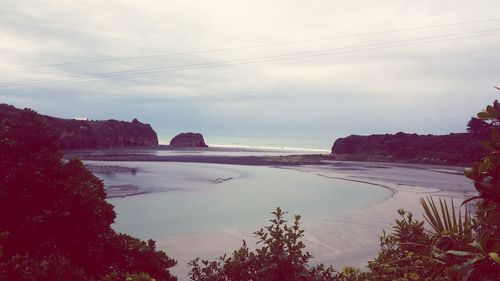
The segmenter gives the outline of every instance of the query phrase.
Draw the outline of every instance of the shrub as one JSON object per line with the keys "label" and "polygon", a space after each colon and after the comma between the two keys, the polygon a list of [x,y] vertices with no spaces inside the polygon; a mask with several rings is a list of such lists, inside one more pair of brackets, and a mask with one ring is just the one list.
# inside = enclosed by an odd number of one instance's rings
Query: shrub
{"label": "shrub", "polygon": [[308,280],[342,280],[339,274],[334,271],[332,267],[327,267],[323,264],[313,267],[307,264],[312,257],[310,253],[304,252],[305,246],[301,239],[305,233],[300,227],[300,216],[296,216],[292,225],[288,225],[284,219],[284,213],[279,207],[275,212],[271,212],[274,216],[270,225],[254,233],[258,239],[258,244],[263,245],[254,252],[250,251],[244,241],[241,248],[233,252],[232,256],[228,257],[225,255],[214,261],[202,260],[197,258],[188,264],[192,267],[189,274],[192,281],[205,281],[270,280],[287,280],[291,281]]}
{"label": "shrub", "polygon": [[55,137],[45,120],[31,110],[25,110],[20,113],[0,112],[0,276],[2,280],[96,280],[113,275],[140,280],[137,274],[146,274],[158,281],[176,279],[167,270],[176,263],[163,252],[156,250],[154,241],[145,242],[127,235],[115,233],[111,228],[116,215],[111,204],[106,202],[103,183],[84,167],[81,161],[75,159],[64,162],[57,148]]}

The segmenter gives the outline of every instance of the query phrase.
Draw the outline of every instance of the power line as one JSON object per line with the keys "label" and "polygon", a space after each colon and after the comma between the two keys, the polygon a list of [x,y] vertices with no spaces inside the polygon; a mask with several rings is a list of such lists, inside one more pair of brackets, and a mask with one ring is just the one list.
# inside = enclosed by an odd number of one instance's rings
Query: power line
{"label": "power line", "polygon": [[[372,43],[345,47],[324,49],[323,50],[309,51],[304,51],[285,54],[277,55],[273,55],[263,56],[245,59],[229,60],[222,60],[214,62],[203,63],[195,64],[191,64],[187,66],[193,66],[209,64],[216,63],[224,63],[243,60],[243,61],[257,59],[267,59],[274,58],[287,57],[299,55],[305,55],[315,53],[323,53],[327,52],[347,50],[355,48],[373,47],[375,45],[380,45],[400,43],[411,42],[415,41],[433,39],[441,37],[441,36],[431,36],[409,39],[397,40],[389,42],[378,43],[374,44]],[[142,69],[119,71],[106,72],[85,74],[91,76],[99,76],[116,75],[126,74],[152,70],[160,70],[173,67],[176,68],[185,66],[184,64],[179,66],[167,66]],[[487,33],[495,31],[500,31],[500,27],[495,29],[490,29],[475,31],[474,34],[481,33]],[[446,35],[446,37],[461,36],[459,35],[470,34],[468,33],[458,33]]]}
{"label": "power line", "polygon": [[368,44],[346,47],[313,51],[307,51],[278,55],[274,55],[232,60],[223,60],[203,63],[179,65],[149,68],[124,71],[118,71],[69,76],[68,79],[57,79],[31,80],[8,82],[3,82],[0,86],[4,87],[27,86],[34,84],[46,82],[60,82],[86,80],[90,80],[109,77],[146,74],[185,70],[201,69],[205,68],[222,67],[245,64],[261,63],[266,62],[291,60],[312,57],[359,52],[378,49],[391,48],[403,46],[434,43],[486,36],[499,35],[500,28],[494,29],[481,30],[471,33],[459,33],[442,36],[432,36],[386,42],[375,44]]}
{"label": "power line", "polygon": [[249,49],[261,48],[296,44],[314,42],[326,41],[338,39],[352,38],[401,32],[417,30],[431,29],[471,24],[475,23],[494,22],[500,21],[500,18],[491,18],[493,19],[474,20],[459,22],[424,26],[404,28],[372,32],[368,32],[352,34],[332,36],[328,37],[297,40],[277,42],[273,43],[244,46],[225,48],[220,48],[182,52],[174,52],[170,53],[136,56],[130,56],[110,58],[97,59],[82,61],[48,64],[21,68],[21,69],[38,68],[42,68],[58,66],[64,66],[82,64],[107,62],[116,61],[132,60],[163,57],[178,56],[206,53],[222,52],[229,51]]}
{"label": "power line", "polygon": [[[224,61],[208,63],[205,65],[189,65],[173,66],[172,68],[156,69],[150,69],[127,73],[110,73],[102,76],[98,76],[97,78],[104,77],[111,77],[129,75],[157,73],[180,70],[188,70],[218,67],[232,66],[237,65],[268,62],[292,60],[313,57],[326,56],[340,54],[352,53],[372,50],[405,46],[412,45],[418,45],[431,43],[435,43],[477,37],[488,36],[487,35],[476,35],[457,37],[444,39],[432,40],[427,39],[419,42],[396,43],[380,46],[376,46],[339,51],[330,51],[315,53],[309,53],[301,55],[292,56],[286,55],[280,55],[246,59],[238,61]],[[488,34],[491,35],[500,35],[500,33],[495,34]],[[89,77],[87,78],[91,79],[94,77]]]}

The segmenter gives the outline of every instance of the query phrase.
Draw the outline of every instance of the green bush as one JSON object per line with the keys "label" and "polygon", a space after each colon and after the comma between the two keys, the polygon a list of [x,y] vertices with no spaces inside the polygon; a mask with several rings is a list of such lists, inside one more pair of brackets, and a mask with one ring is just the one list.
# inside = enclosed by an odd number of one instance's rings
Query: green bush
{"label": "green bush", "polygon": [[[244,240],[242,247],[234,252],[229,258],[225,255],[214,261],[202,260],[198,258],[190,262],[191,270],[189,274],[193,281],[223,281],[277,280],[287,280],[291,281],[308,280],[343,280],[344,275],[335,272],[332,267],[327,267],[322,264],[312,267],[308,263],[312,257],[310,253],[304,251],[305,246],[301,240],[305,232],[300,227],[300,216],[296,216],[292,225],[288,225],[284,219],[284,213],[279,207],[275,212],[271,213],[275,216],[270,222],[272,224],[254,233],[258,239],[258,245],[263,245],[254,252],[249,250]],[[352,274],[353,271],[346,274]]]}
{"label": "green bush", "polygon": [[25,110],[20,113],[0,112],[0,274],[1,280],[45,280],[49,281],[86,280],[102,280],[114,275],[123,280],[130,277],[140,280],[137,274],[145,274],[157,280],[176,280],[167,270],[177,263],[162,252],[156,250],[154,241],[147,242],[113,231],[111,227],[116,215],[111,204],[106,202],[103,183],[84,167],[81,161],[75,159],[64,162],[56,146],[55,136],[42,117],[30,110]]}

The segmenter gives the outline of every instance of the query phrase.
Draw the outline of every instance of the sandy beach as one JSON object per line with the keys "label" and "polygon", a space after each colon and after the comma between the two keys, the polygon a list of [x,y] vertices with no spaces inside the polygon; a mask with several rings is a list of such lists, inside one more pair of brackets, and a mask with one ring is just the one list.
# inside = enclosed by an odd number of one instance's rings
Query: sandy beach
{"label": "sandy beach", "polygon": [[[304,241],[309,252],[314,256],[313,263],[323,263],[334,266],[338,270],[347,265],[365,267],[368,261],[375,257],[379,249],[379,237],[384,229],[390,231],[394,221],[398,217],[396,210],[402,208],[413,213],[415,218],[423,220],[419,199],[429,195],[436,197],[440,196],[453,198],[457,203],[475,193],[470,181],[460,174],[462,168],[416,165],[408,165],[380,163],[346,162],[335,162],[330,164],[289,167],[282,167],[306,173],[314,173],[320,176],[348,180],[360,181],[373,185],[373,188],[387,188],[394,192],[392,196],[383,202],[361,209],[351,210],[309,220],[301,225],[305,231]],[[212,260],[226,253],[230,253],[241,246],[242,238],[246,241],[250,248],[255,247],[256,240],[252,233],[258,229],[233,229],[228,231],[197,233],[199,234],[160,237],[157,241],[160,248],[165,250],[179,261],[179,265],[174,268],[173,272],[179,276],[179,280],[186,280],[188,269],[185,265],[195,256]],[[262,222],[263,227],[268,222]],[[193,253],[192,248],[198,249]],[[183,245],[190,245],[189,249]]]}
{"label": "sandy beach", "polygon": [[[343,266],[350,265],[364,268],[367,262],[375,257],[379,249],[379,238],[383,230],[390,231],[394,220],[398,217],[396,210],[402,208],[413,213],[416,219],[423,220],[419,199],[426,196],[453,198],[458,204],[475,193],[472,182],[463,176],[463,167],[412,164],[338,161],[329,160],[327,155],[279,156],[239,156],[235,157],[221,156],[182,156],[127,155],[119,154],[83,157],[83,159],[97,160],[116,161],[156,161],[175,162],[206,163],[216,163],[246,165],[261,165],[277,167],[331,179],[349,181],[359,182],[377,188],[384,188],[391,191],[392,195],[384,201],[366,207],[339,212],[333,214],[304,219],[302,226],[305,231],[304,242],[309,252],[314,256],[312,263],[324,263],[340,270]],[[171,270],[182,280],[189,280],[187,262],[196,257],[213,260],[240,247],[244,238],[250,248],[254,248],[256,240],[252,232],[268,224],[267,220],[257,227],[236,228],[177,235],[167,235],[155,237],[158,247],[177,260],[179,264]],[[124,169],[112,166],[104,169],[114,169],[119,171]],[[127,196],[127,188],[121,196]],[[290,221],[294,214],[287,216]],[[285,160],[286,165],[278,165]]]}

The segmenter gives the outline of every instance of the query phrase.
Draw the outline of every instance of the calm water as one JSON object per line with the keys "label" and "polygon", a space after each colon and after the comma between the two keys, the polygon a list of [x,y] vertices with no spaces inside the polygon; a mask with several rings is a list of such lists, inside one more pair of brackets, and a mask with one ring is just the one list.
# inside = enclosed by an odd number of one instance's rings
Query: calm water
{"label": "calm water", "polygon": [[[330,151],[332,145],[336,138],[343,136],[343,134],[336,135],[322,134],[318,135],[309,133],[297,136],[278,136],[270,137],[268,133],[259,137],[253,134],[251,136],[231,133],[224,135],[203,134],[206,143],[210,146],[223,145],[227,145],[239,147],[249,147],[258,148],[262,147],[283,148],[304,148]],[[164,144],[168,144],[173,137],[180,132],[168,132],[160,130],[158,137],[160,143]]]}
{"label": "calm water", "polygon": [[124,154],[131,155],[141,155],[164,156],[278,156],[293,155],[316,154],[328,154],[331,152],[327,150],[309,149],[292,149],[288,148],[284,149],[280,148],[249,148],[241,147],[219,146],[218,147],[204,148],[190,148],[170,150],[152,149],[139,149],[127,148],[105,149],[83,149],[78,151],[87,155],[120,155]]}
{"label": "calm water", "polygon": [[188,234],[206,231],[230,229],[245,227],[259,227],[267,224],[271,212],[278,206],[292,214],[301,214],[305,220],[349,209],[364,207],[384,200],[392,194],[388,190],[375,186],[321,177],[315,174],[280,168],[211,164],[198,164],[155,162],[100,162],[86,161],[93,164],[111,165],[136,168],[136,173],[97,174],[104,182],[107,187],[118,185],[132,185],[140,189],[145,188],[156,192],[120,198],[112,198],[107,200],[113,204],[118,215],[114,229],[145,239],[174,234]]}

